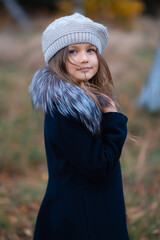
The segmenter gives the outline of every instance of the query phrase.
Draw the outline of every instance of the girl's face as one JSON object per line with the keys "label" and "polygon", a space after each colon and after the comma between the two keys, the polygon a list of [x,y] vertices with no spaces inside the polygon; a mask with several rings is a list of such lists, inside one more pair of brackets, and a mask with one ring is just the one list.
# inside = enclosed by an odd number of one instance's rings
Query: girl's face
{"label": "girl's face", "polygon": [[81,81],[89,80],[97,73],[99,64],[96,52],[97,51],[95,46],[92,45],[87,43],[82,43],[78,44],[73,44],[68,46],[69,53],[68,58],[66,62],[66,69],[69,75],[75,79],[78,80],[83,80]]}

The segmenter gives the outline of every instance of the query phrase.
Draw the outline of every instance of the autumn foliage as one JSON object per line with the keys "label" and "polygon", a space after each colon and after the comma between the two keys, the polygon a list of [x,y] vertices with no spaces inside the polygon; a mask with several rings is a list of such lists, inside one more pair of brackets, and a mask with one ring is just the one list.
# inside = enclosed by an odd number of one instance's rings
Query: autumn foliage
{"label": "autumn foliage", "polygon": [[[95,19],[98,18],[106,20],[115,20],[124,22],[125,21],[129,21],[140,15],[145,9],[145,5],[143,2],[136,0],[120,0],[122,1],[116,0],[85,0],[83,5],[83,3],[82,2],[81,6],[85,15]],[[59,10],[63,15],[67,15],[73,13],[74,9],[74,8],[76,4],[73,4],[77,1],[70,1],[62,0],[57,3],[57,7]]]}
{"label": "autumn foliage", "polygon": [[144,5],[142,2],[135,0],[120,0],[122,1],[116,0],[86,0],[85,5],[86,13],[90,15],[95,15],[93,16],[99,15],[104,18],[114,19],[121,20],[130,20],[139,15],[144,9]]}

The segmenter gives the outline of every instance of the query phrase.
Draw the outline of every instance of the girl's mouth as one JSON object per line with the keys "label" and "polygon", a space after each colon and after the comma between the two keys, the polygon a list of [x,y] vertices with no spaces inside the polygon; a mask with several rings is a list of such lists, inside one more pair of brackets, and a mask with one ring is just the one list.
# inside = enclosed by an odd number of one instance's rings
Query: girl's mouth
{"label": "girl's mouth", "polygon": [[92,67],[84,67],[77,70],[79,70],[85,72],[89,71],[91,68]]}

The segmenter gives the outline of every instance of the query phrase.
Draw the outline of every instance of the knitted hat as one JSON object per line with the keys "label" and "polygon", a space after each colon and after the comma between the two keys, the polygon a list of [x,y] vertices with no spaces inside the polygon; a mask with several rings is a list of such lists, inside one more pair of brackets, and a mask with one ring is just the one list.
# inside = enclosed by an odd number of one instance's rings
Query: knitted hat
{"label": "knitted hat", "polygon": [[51,58],[60,50],[65,47],[71,44],[82,43],[89,43],[97,47],[98,50],[100,54],[104,51],[107,45],[108,39],[108,35],[107,28],[105,27],[101,24],[97,23],[86,17],[78,13],[76,13],[72,15],[59,18],[54,21],[47,27],[43,33],[42,38],[42,48],[45,60],[47,64]]}

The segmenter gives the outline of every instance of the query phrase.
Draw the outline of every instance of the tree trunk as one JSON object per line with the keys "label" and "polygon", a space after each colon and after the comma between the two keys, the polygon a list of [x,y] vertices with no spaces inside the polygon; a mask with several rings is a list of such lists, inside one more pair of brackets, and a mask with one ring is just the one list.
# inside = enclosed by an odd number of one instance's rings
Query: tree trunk
{"label": "tree trunk", "polygon": [[85,10],[84,6],[85,0],[75,0],[73,1],[74,5],[74,10],[72,11],[80,13],[81,14],[85,15]]}
{"label": "tree trunk", "polygon": [[22,29],[26,29],[30,27],[31,25],[29,20],[26,14],[19,4],[15,1],[17,0],[2,0],[2,1],[4,5],[8,11],[16,21]]}
{"label": "tree trunk", "polygon": [[160,41],[159,43],[156,55],[150,72],[147,83],[143,88],[141,92],[140,96],[138,100],[138,106],[147,108],[150,112],[153,112],[160,111]]}

